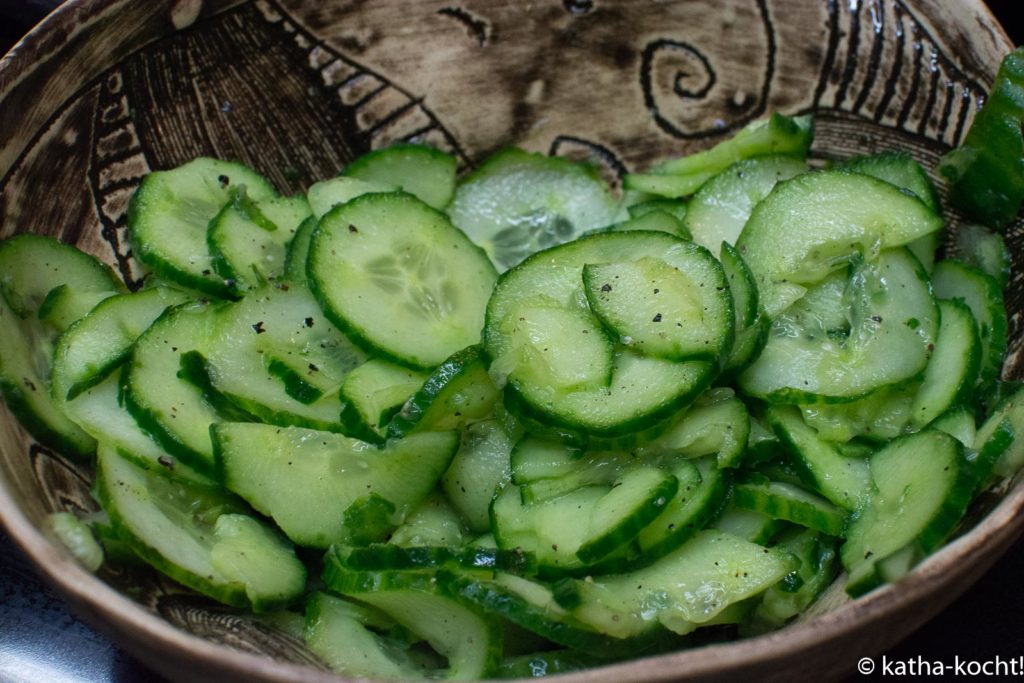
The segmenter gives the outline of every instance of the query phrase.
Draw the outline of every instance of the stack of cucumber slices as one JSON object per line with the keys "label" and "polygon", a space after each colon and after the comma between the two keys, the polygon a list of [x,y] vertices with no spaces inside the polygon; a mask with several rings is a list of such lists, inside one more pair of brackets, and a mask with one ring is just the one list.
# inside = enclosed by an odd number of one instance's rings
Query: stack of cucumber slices
{"label": "stack of cucumber slices", "polygon": [[1009,260],[1000,234],[970,225],[944,253],[942,209],[926,172],[906,154],[891,152],[811,168],[806,160],[814,129],[810,118],[774,115],[707,151],[626,177],[621,198],[587,165],[508,148],[457,180],[455,160],[429,147],[402,145],[369,153],[299,197],[283,197],[254,170],[206,157],[146,177],[131,203],[128,223],[136,257],[150,275],[132,292],[98,260],[68,245],[27,233],[0,242],[0,378],[7,403],[38,440],[76,458],[95,458],[98,513],[54,518],[54,529],[91,568],[126,552],[222,604],[303,623],[306,642],[325,664],[348,675],[387,679],[520,677],[554,673],[778,628],[804,611],[839,574],[854,597],[900,577],[953,533],[975,495],[1024,464],[1024,392],[999,377],[1008,331],[1002,296]]}

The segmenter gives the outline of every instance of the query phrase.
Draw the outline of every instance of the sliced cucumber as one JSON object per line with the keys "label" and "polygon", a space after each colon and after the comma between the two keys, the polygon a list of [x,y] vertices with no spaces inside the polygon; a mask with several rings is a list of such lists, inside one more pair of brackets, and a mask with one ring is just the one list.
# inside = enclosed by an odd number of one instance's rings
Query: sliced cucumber
{"label": "sliced cucumber", "polygon": [[305,589],[306,569],[296,557],[290,544],[274,530],[246,513],[248,509],[242,502],[221,489],[191,484],[134,465],[101,442],[97,455],[97,487],[99,498],[117,532],[141,558],[165,574],[187,586],[227,604],[262,612],[277,609],[298,598]]}
{"label": "sliced cucumber", "polygon": [[188,374],[182,367],[191,352],[203,352],[212,339],[215,317],[213,313],[225,304],[194,303],[181,305],[167,310],[141,335],[133,347],[126,378],[125,404],[132,416],[168,453],[205,475],[212,476],[214,472],[213,448],[210,438],[210,426],[221,418],[215,399],[187,378]]}
{"label": "sliced cucumber", "polygon": [[871,457],[871,471],[874,489],[866,504],[852,520],[848,530],[847,541],[841,548],[842,562],[852,576],[846,590],[855,596],[874,588],[882,577],[875,571],[877,564],[911,544],[925,554],[937,547],[953,529],[964,513],[973,493],[974,478],[963,475],[963,447],[958,441],[943,432],[926,430],[897,439]]}
{"label": "sliced cucumber", "polygon": [[602,632],[622,638],[641,635],[658,624],[678,634],[686,634],[716,618],[729,606],[763,591],[780,580],[796,567],[795,557],[780,549],[764,547],[718,531],[709,530],[700,532],[681,547],[647,567],[623,574],[574,581],[579,597],[579,605],[570,611],[573,616]]}
{"label": "sliced cucumber", "polygon": [[494,492],[506,484],[510,478],[510,453],[522,430],[510,417],[498,418],[468,424],[462,432],[461,444],[442,480],[442,486],[452,504],[460,513],[471,529],[479,533],[487,532],[490,528],[489,509]]}
{"label": "sliced cucumber", "polygon": [[445,431],[461,428],[468,423],[489,417],[500,396],[487,371],[480,345],[473,345],[457,352],[438,366],[430,375],[416,393],[409,398],[388,425],[387,433],[389,438],[400,438],[419,431]]}
{"label": "sliced cucumber", "polygon": [[794,403],[845,402],[858,398],[878,389],[914,378],[925,369],[932,349],[939,321],[938,310],[926,275],[917,260],[905,249],[884,251],[876,264],[862,261],[851,268],[845,291],[838,295],[829,288],[824,298],[828,309],[848,305],[846,325],[837,329],[825,322],[828,316],[811,295],[793,306],[773,323],[771,335],[759,358],[739,376],[739,386],[748,394],[771,402]]}
{"label": "sliced cucumber", "polygon": [[750,432],[750,418],[745,404],[727,390],[711,390],[701,398],[661,435],[649,443],[635,449],[640,454],[666,452],[694,458],[712,454],[716,456],[717,468],[737,467],[746,449]]}
{"label": "sliced cucumber", "polygon": [[981,366],[979,382],[983,387],[997,379],[1001,373],[1003,358],[1007,342],[1007,317],[1002,293],[996,281],[981,271],[960,262],[946,259],[937,263],[932,278],[936,296],[947,299],[959,299],[968,306],[977,324],[981,342]]}
{"label": "sliced cucumber", "polygon": [[260,424],[221,422],[211,429],[226,486],[250,502],[254,508],[272,518],[291,539],[302,545],[325,548],[331,544],[349,542],[363,531],[346,524],[346,515],[355,520],[360,507],[379,500],[392,511],[381,523],[381,536],[395,528],[409,512],[432,491],[452,458],[458,445],[458,434],[451,432],[418,434],[393,442],[383,449],[337,434],[294,427],[283,428]]}
{"label": "sliced cucumber", "polygon": [[243,187],[248,198],[258,202],[275,196],[275,189],[260,175],[241,164],[208,158],[198,158],[172,170],[153,172],[147,175],[133,196],[128,209],[127,219],[135,256],[159,275],[186,287],[217,296],[229,296],[232,290],[215,269],[214,260],[209,251],[207,237],[209,223],[231,200],[238,188]]}
{"label": "sliced cucumber", "polygon": [[355,572],[345,567],[327,554],[324,579],[332,590],[375,607],[421,638],[448,660],[448,671],[433,673],[435,679],[441,672],[446,679],[484,679],[497,668],[501,655],[502,634],[496,623],[486,618],[476,610],[452,599],[432,574],[414,571]]}
{"label": "sliced cucumber", "polygon": [[209,223],[207,238],[215,269],[235,295],[260,286],[266,282],[284,277],[289,243],[302,223],[312,214],[305,196],[267,198],[261,201],[252,201],[242,188],[234,197]]}
{"label": "sliced cucumber", "polygon": [[977,382],[982,361],[981,342],[973,315],[967,305],[957,300],[939,300],[941,320],[935,344],[935,350],[925,371],[924,378],[913,400],[911,426],[917,429],[923,428],[940,415],[955,407],[968,401]]}
{"label": "sliced cucumber", "polygon": [[223,307],[214,314],[213,338],[203,349],[207,374],[213,388],[247,412],[271,424],[340,431],[341,403],[337,392],[347,373],[364,361],[367,357],[324,317],[315,299],[303,286],[264,286],[239,301]]}
{"label": "sliced cucumber", "polygon": [[383,443],[387,432],[387,425],[411,396],[422,387],[429,375],[382,360],[373,358],[354,369],[346,376],[338,392],[342,403],[340,418],[345,433],[360,439],[375,443]]}
{"label": "sliced cucumber", "polygon": [[432,368],[456,351],[479,341],[486,303],[496,275],[487,257],[441,214],[409,194],[395,193],[363,195],[325,214],[313,235],[308,264],[309,283],[331,321],[357,342],[401,364],[420,369]]}
{"label": "sliced cucumber", "polygon": [[[677,363],[639,354],[630,346],[618,344],[612,357],[611,384],[601,387],[606,351],[592,351],[573,363],[600,370],[586,375],[588,386],[576,388],[552,382],[552,371],[538,372],[534,354],[521,355],[524,348],[530,349],[515,332],[520,306],[545,299],[569,312],[557,328],[546,329],[544,338],[563,342],[573,338],[581,342],[569,342],[558,356],[572,358],[585,336],[579,323],[590,314],[582,293],[584,265],[651,257],[681,268],[706,250],[659,232],[610,232],[591,235],[533,256],[502,276],[488,305],[483,347],[491,360],[491,374],[507,377],[506,404],[523,416],[542,422],[581,442],[598,437],[611,437],[631,433],[657,424],[694,399],[712,378],[713,364],[696,361]],[[724,278],[710,280],[708,285],[724,286]],[[552,359],[546,366],[560,367]]]}
{"label": "sliced cucumber", "polygon": [[401,524],[390,535],[387,543],[402,547],[422,547],[426,546],[455,547],[463,546],[467,543],[468,530],[456,511],[449,502],[444,494],[439,491],[435,491],[430,494],[407,514]]}
{"label": "sliced cucumber", "polygon": [[820,281],[830,272],[847,264],[858,254],[871,261],[883,250],[903,245],[942,228],[942,219],[917,198],[886,182],[865,175],[838,170],[804,174],[778,184],[766,198],[755,207],[736,244],[755,277],[762,304],[770,317],[774,319],[805,293],[808,287]]}
{"label": "sliced cucumber", "polygon": [[299,225],[289,243],[285,257],[284,278],[288,281],[303,286],[308,286],[306,272],[309,247],[313,233],[319,223],[315,216],[310,216]]}
{"label": "sliced cucumber", "polygon": [[781,441],[788,446],[791,461],[802,475],[801,479],[809,483],[815,490],[833,503],[847,510],[854,511],[865,501],[870,492],[871,483],[868,462],[860,458],[842,455],[829,443],[819,438],[814,429],[806,424],[797,410],[791,407],[776,406],[769,409],[766,416],[772,428]]}
{"label": "sliced cucumber", "polygon": [[847,527],[848,513],[825,499],[791,484],[774,481],[768,481],[761,483],[746,483],[733,486],[733,500],[738,507],[759,512],[834,536],[844,536]]}
{"label": "sliced cucumber", "polygon": [[361,156],[343,169],[342,175],[395,187],[416,196],[434,209],[443,210],[450,202],[455,192],[456,161],[453,157],[434,148],[413,144],[396,144],[387,148],[373,151]]}
{"label": "sliced cucumber", "polygon": [[1003,236],[979,225],[971,224],[962,224],[955,234],[955,253],[961,261],[980,270],[996,280],[1001,290],[1005,289],[1009,281],[1012,262],[1012,258]]}
{"label": "sliced cucumber", "polygon": [[1013,442],[1000,457],[994,467],[995,473],[1000,476],[1011,477],[1024,465],[1024,389],[1018,388],[1015,392],[999,403],[982,425],[978,429],[977,435],[973,445],[973,449],[980,452],[991,437],[1002,428],[1005,421],[1014,434]]}
{"label": "sliced cucumber", "polygon": [[723,242],[735,244],[755,205],[765,197],[778,182],[800,175],[808,170],[807,164],[799,157],[789,156],[763,156],[738,161],[702,186],[689,203],[684,225],[691,234],[694,241],[717,254]]}
{"label": "sliced cucumber", "polygon": [[314,216],[318,220],[336,206],[346,203],[363,194],[395,192],[398,188],[377,182],[342,176],[316,183],[310,187],[307,193],[307,198]]}
{"label": "sliced cucumber", "polygon": [[188,300],[188,295],[178,290],[157,287],[136,293],[113,296],[98,304],[90,313],[79,320],[61,336],[55,348],[51,380],[51,388],[54,398],[60,402],[71,400],[86,389],[98,383],[127,358],[136,339],[170,306],[181,304]]}
{"label": "sliced cucumber", "polygon": [[591,310],[618,338],[619,342],[648,356],[674,361],[705,360],[716,362],[731,347],[734,313],[721,265],[705,249],[693,249],[683,258],[673,258],[673,263],[654,257],[642,257],[636,260],[584,265],[582,272],[584,290]]}
{"label": "sliced cucumber", "polygon": [[589,230],[612,224],[619,209],[607,186],[592,167],[565,159],[529,153],[515,148],[508,148],[493,155],[476,170],[460,182],[449,210],[453,222],[477,244],[481,245],[498,269],[503,271],[517,264],[534,252],[569,241]]}
{"label": "sliced cucumber", "polygon": [[692,237],[681,221],[672,212],[659,210],[651,210],[634,217],[632,216],[627,220],[616,223],[608,227],[607,230],[620,232],[638,230],[661,231],[690,241]]}
{"label": "sliced cucumber", "polygon": [[941,207],[937,191],[923,167],[904,151],[888,151],[876,154],[851,158],[839,164],[839,168],[874,177],[911,192],[918,198],[933,212],[941,214]]}

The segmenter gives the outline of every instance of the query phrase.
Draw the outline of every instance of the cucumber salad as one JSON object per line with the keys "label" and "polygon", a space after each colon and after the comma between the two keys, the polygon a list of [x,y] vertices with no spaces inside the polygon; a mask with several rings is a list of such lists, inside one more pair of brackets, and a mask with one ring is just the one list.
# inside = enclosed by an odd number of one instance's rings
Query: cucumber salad
{"label": "cucumber salad", "polygon": [[1011,260],[999,231],[1016,215],[1023,192],[1020,129],[1024,51],[1005,60],[994,91],[960,147],[942,161],[951,200],[975,221],[948,235],[940,199],[925,169],[900,150],[809,165],[813,119],[775,114],[707,150],[626,177],[617,192],[588,164],[507,148],[459,178],[454,158],[428,147],[404,144],[368,153],[303,195],[283,197],[257,171],[208,157],[147,175],[130,203],[128,223],[134,254],[149,275],[133,292],[96,258],[50,238],[25,233],[0,242],[0,378],[6,403],[39,442],[95,464],[96,514],[55,514],[52,529],[90,569],[130,557],[221,603],[295,625],[323,664],[345,675],[383,679],[530,677],[766,632],[799,617],[836,578],[854,598],[900,577],[953,534],[975,496],[1024,464],[1024,390],[1000,377],[1009,328],[1003,298]]}

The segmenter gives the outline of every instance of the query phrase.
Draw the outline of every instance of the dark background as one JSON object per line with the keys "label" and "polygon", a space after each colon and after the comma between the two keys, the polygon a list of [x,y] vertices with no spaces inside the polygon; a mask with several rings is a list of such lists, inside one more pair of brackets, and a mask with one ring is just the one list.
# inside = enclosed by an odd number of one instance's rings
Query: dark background
{"label": "dark background", "polygon": [[[0,531],[0,682],[17,681],[78,682],[115,682],[154,681],[158,678],[69,613],[60,599],[42,582],[20,552]],[[938,616],[886,654],[890,660],[918,660],[952,662],[955,655],[964,660],[989,661],[997,656],[1006,659],[1024,655],[1024,608],[1024,540],[1020,541],[969,591]],[[0,0],[0,52],[2,54],[58,3],[51,0]],[[991,0],[987,2],[1017,46],[1024,43],[1024,22],[1014,20],[1012,9],[1024,7],[1021,0]]]}

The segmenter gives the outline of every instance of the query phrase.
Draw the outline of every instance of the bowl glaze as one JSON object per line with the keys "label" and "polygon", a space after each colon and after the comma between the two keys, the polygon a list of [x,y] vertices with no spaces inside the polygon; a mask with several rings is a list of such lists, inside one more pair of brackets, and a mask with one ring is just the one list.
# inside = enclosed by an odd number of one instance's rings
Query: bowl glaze
{"label": "bowl glaze", "polygon": [[[612,182],[663,159],[702,149],[768,112],[815,113],[818,126],[812,156],[820,160],[895,148],[906,149],[928,169],[963,136],[1010,42],[979,0],[393,0],[318,2],[310,0],[85,0],[66,3],[0,61],[0,238],[25,231],[54,235],[110,262],[130,284],[140,276],[123,232],[126,203],[144,174],[204,155],[236,159],[261,171],[284,192],[299,192],[366,151],[406,139],[449,150],[466,170],[505,144],[595,162]],[[0,522],[77,612],[164,675],[181,680],[337,680],[292,636],[196,595],[148,570],[105,567],[95,576],[85,571],[43,529],[48,512],[92,510],[91,467],[35,444],[4,409],[0,418]],[[565,681],[782,680],[835,678],[904,637],[976,581],[1024,528],[1024,483],[1006,482],[977,501],[957,538],[900,582],[850,602],[838,583],[797,623],[767,636],[654,657],[568,675]],[[1015,261],[1007,299],[1011,338],[1005,376],[1021,377],[1024,225],[1019,218],[1006,237]]]}

